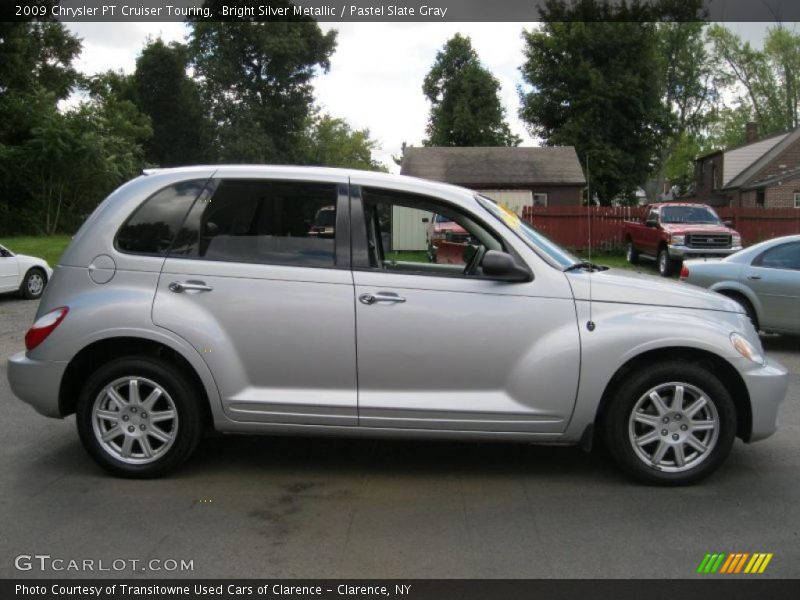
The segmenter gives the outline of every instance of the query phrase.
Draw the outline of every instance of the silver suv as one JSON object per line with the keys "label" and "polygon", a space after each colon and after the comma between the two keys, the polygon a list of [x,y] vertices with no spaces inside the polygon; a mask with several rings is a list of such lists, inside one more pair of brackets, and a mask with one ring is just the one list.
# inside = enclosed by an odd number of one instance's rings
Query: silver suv
{"label": "silver suv", "polygon": [[[79,436],[89,453],[110,472],[127,477],[157,477],[187,460],[204,432],[427,437],[589,445],[600,436],[625,471],[646,482],[664,484],[690,483],[712,472],[727,457],[736,436],[751,442],[772,435],[787,386],[787,370],[765,357],[755,330],[737,302],[692,286],[598,268],[579,260],[521,221],[513,212],[469,190],[400,176],[318,168],[219,166],[152,171],[126,184],[109,196],[84,224],[61,259],[25,340],[27,351],[11,357],[7,371],[13,392],[45,416],[61,418],[76,412]],[[446,216],[468,232],[470,241],[443,261],[428,261],[425,230],[433,215]],[[320,210],[326,213],[325,236],[318,229]]]}

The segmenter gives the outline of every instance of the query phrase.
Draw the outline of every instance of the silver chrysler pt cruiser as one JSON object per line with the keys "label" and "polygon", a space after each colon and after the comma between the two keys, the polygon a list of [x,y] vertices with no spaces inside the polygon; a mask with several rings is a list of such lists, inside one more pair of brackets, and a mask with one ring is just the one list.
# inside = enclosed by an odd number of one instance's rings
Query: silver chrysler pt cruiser
{"label": "silver chrysler pt cruiser", "polygon": [[[62,418],[75,412],[79,436],[89,453],[112,474],[152,478],[175,468],[190,456],[204,432],[425,437],[565,444],[605,443],[621,467],[642,482],[685,485],[709,474],[723,462],[737,436],[750,443],[775,432],[777,410],[787,390],[787,370],[765,357],[755,329],[739,304],[723,296],[686,285],[601,268],[579,260],[520,220],[513,211],[467,189],[400,176],[334,169],[254,166],[210,166],[150,171],[117,189],[95,211],[72,240],[47,287],[23,351],[9,359],[8,376],[14,393],[45,416]],[[427,241],[428,224],[441,216],[458,224],[467,234]]]}

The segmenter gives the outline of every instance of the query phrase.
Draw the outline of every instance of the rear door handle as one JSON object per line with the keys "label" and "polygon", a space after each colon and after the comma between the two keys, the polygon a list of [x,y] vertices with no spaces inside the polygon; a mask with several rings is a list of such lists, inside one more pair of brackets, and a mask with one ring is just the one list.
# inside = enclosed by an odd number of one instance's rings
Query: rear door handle
{"label": "rear door handle", "polygon": [[378,292],[376,293],[364,293],[359,296],[359,301],[366,305],[372,305],[380,302],[397,303],[402,303],[407,302],[405,298],[393,293],[387,292]]}
{"label": "rear door handle", "polygon": [[202,281],[186,281],[182,282],[178,281],[174,281],[169,284],[169,290],[175,293],[180,293],[187,291],[209,292],[213,290],[212,286],[207,285]]}

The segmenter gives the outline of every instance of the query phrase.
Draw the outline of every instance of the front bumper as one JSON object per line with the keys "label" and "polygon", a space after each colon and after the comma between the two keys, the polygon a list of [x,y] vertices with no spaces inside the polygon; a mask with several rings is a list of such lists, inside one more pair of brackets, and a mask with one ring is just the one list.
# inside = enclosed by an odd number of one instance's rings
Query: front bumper
{"label": "front bumper", "polygon": [[59,395],[62,378],[67,366],[68,362],[39,361],[28,358],[23,351],[12,356],[8,359],[7,372],[9,383],[14,394],[19,398],[30,405],[39,413],[49,417],[62,418],[59,406]]}
{"label": "front bumper", "polygon": [[667,246],[670,258],[675,259],[697,258],[708,257],[723,257],[728,256],[742,250],[741,246],[726,248],[707,248],[709,249],[694,248],[682,245],[675,245],[671,244]]}
{"label": "front bumper", "polygon": [[779,406],[786,396],[789,378],[787,369],[775,361],[768,359],[766,365],[761,367],[742,369],[745,364],[749,367],[752,363],[746,359],[740,359],[744,361],[739,366],[739,372],[743,379],[749,392],[752,416],[752,426],[750,436],[746,441],[751,442],[760,440],[771,436],[777,430],[777,419]]}

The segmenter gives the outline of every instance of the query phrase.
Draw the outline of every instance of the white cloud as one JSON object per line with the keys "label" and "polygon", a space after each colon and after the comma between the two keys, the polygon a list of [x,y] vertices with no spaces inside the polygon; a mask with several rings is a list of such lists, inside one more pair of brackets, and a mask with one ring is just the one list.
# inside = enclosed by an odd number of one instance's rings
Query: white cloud
{"label": "white cloud", "polygon": [[128,74],[135,69],[135,61],[148,37],[156,38],[161,37],[165,42],[182,41],[186,34],[186,25],[178,22],[140,23],[129,23],[71,22],[64,25],[83,40],[83,50],[76,64],[77,68],[85,74],[94,74],[111,70],[122,70]]}
{"label": "white cloud", "polygon": [[518,68],[522,61],[522,29],[528,25],[520,23],[427,23],[417,24],[395,23],[357,23],[333,24],[323,23],[323,30],[334,28],[339,31],[337,49],[331,60],[331,71],[318,77],[315,82],[318,101],[326,111],[338,116],[345,116],[356,128],[368,127],[381,146],[376,154],[380,161],[395,168],[390,156],[399,154],[402,142],[419,145],[425,135],[429,105],[422,92],[422,83],[436,56],[447,40],[458,32],[471,38],[475,49],[486,67],[495,74],[502,86],[501,97],[511,129],[523,138],[525,146],[534,144],[517,115],[519,104],[516,88],[522,81]]}
{"label": "white cloud", "polygon": [[[518,67],[522,60],[522,23],[321,23],[323,30],[338,29],[338,47],[331,60],[332,67],[329,73],[319,75],[314,81],[317,101],[324,110],[338,117],[344,117],[356,128],[368,128],[380,145],[375,157],[392,168],[396,168],[390,157],[400,152],[402,142],[419,145],[424,137],[429,108],[421,89],[423,79],[433,63],[437,51],[457,32],[470,36],[482,61],[498,78],[502,86],[501,96],[512,130],[523,138],[526,145],[534,144],[516,115],[519,105],[516,88],[521,81]],[[67,27],[83,39],[83,51],[77,63],[78,69],[89,75],[111,69],[129,73],[134,70],[136,58],[147,38],[160,36],[166,41],[183,40],[187,30],[183,23],[66,23]]]}
{"label": "white cloud", "polygon": [[[338,46],[331,60],[331,70],[328,74],[321,73],[314,81],[317,101],[324,110],[338,117],[344,117],[356,128],[368,128],[380,145],[376,157],[392,169],[397,170],[390,156],[399,154],[402,142],[419,145],[425,136],[429,106],[420,88],[438,50],[457,32],[469,36],[484,65],[497,77],[501,84],[501,99],[512,131],[523,138],[523,145],[536,145],[518,117],[519,102],[517,87],[523,83],[519,69],[523,59],[522,31],[537,26],[533,23],[320,23],[323,30],[338,29]],[[111,69],[132,72],[138,55],[147,38],[161,36],[165,41],[184,40],[187,30],[183,23],[66,23],[67,27],[84,39],[84,48],[77,65],[82,72],[91,74]],[[758,47],[770,23],[731,23],[726,25]]]}

